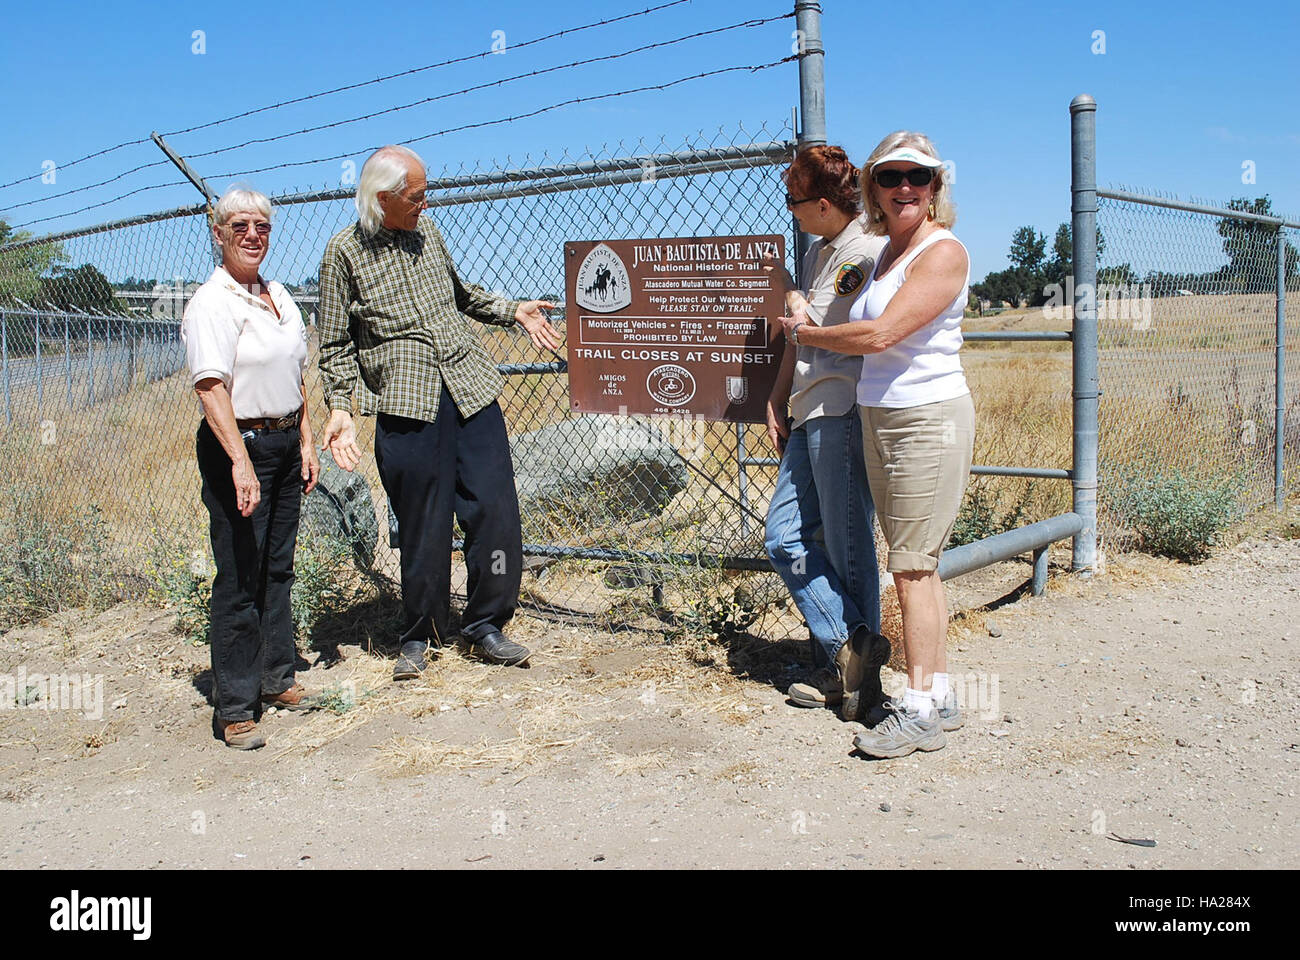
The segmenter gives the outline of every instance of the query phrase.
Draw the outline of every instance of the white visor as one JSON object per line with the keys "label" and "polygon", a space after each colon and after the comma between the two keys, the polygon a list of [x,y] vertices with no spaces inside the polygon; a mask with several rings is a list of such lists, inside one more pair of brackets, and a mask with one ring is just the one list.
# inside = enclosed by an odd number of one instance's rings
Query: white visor
{"label": "white visor", "polygon": [[901,147],[890,152],[873,163],[871,169],[872,173],[879,165],[889,162],[907,162],[930,168],[937,168],[942,166],[942,161],[915,148],[909,147]]}

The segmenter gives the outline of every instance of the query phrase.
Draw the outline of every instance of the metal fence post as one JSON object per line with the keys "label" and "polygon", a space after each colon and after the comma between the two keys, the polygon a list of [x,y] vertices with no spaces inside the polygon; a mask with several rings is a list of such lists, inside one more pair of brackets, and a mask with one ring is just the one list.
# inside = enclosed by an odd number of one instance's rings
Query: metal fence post
{"label": "metal fence post", "polygon": [[34,347],[34,358],[36,381],[36,412],[38,420],[43,414],[43,374],[40,332],[40,313],[38,309],[33,313],[34,335],[33,339]]}
{"label": "metal fence post", "polygon": [[[819,0],[796,0],[795,6],[800,94],[800,128],[796,133],[799,151],[809,146],[827,143],[825,107],[824,49],[821,36],[821,6]],[[799,230],[797,220],[794,224],[796,278],[798,285],[805,290],[809,279],[802,275],[804,254],[812,240],[811,236]]]}
{"label": "metal fence post", "polygon": [[1284,468],[1285,428],[1285,320],[1286,298],[1285,280],[1286,250],[1287,243],[1283,224],[1279,223],[1277,227],[1276,317],[1275,374],[1275,477],[1275,510],[1283,510],[1285,495]]}
{"label": "metal fence post", "polygon": [[11,424],[12,420],[11,376],[9,364],[7,328],[7,314],[0,312],[0,362],[3,366],[3,373],[5,400],[6,423]]}
{"label": "metal fence post", "polygon": [[738,466],[738,494],[741,506],[740,517],[740,526],[742,538],[748,536],[749,528],[748,505],[749,507],[748,495],[747,454],[744,434],[746,425],[738,422],[734,424]]}
{"label": "metal fence post", "polygon": [[95,401],[94,390],[93,332],[91,318],[87,316],[86,325],[87,338],[86,343],[86,350],[88,374],[87,379],[87,406],[93,405]]}
{"label": "metal fence post", "polygon": [[67,409],[71,412],[73,405],[72,368],[70,334],[70,316],[64,312],[64,323],[65,370],[67,401]]}
{"label": "metal fence post", "polygon": [[1072,222],[1072,250],[1075,290],[1074,299],[1072,356],[1073,364],[1073,511],[1083,519],[1083,527],[1073,539],[1072,570],[1078,572],[1095,570],[1097,559],[1098,391],[1098,343],[1096,273],[1096,221],[1097,217],[1095,116],[1097,103],[1091,95],[1082,94],[1071,100]]}

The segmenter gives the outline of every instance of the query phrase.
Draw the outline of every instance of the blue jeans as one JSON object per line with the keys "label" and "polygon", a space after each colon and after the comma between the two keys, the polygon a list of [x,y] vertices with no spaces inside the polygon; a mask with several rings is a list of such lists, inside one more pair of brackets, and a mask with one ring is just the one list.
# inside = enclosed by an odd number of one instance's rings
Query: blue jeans
{"label": "blue jeans", "polygon": [[789,589],[812,634],[815,665],[829,666],[848,637],[862,625],[880,632],[879,577],[872,524],[873,505],[864,465],[861,421],[856,407],[845,415],[812,418],[791,432],[780,466],[777,483],[767,514],[765,544],[769,558]]}

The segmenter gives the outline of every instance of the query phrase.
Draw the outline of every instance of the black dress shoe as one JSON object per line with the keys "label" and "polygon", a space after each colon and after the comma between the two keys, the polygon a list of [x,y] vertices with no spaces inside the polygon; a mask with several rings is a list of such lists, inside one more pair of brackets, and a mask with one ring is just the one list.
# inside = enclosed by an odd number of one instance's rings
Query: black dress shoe
{"label": "black dress shoe", "polygon": [[425,657],[429,644],[425,641],[415,640],[408,641],[402,645],[400,654],[395,663],[393,674],[394,681],[414,679],[425,669],[426,663]]}
{"label": "black dress shoe", "polygon": [[480,655],[491,662],[508,666],[526,663],[532,652],[525,646],[509,640],[498,630],[493,629],[475,640],[473,645]]}

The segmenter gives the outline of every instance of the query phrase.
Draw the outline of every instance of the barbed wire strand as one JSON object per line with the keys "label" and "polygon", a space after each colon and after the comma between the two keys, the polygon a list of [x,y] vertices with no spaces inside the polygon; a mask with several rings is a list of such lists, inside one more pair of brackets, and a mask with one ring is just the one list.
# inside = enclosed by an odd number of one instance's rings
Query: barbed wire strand
{"label": "barbed wire strand", "polygon": [[[186,128],[163,133],[168,137],[210,128],[250,116],[347,91],[438,68],[465,62],[496,54],[495,49],[466,55],[331,89],[271,104]],[[516,44],[509,48],[515,50],[568,35],[643,16],[686,3],[691,0],[671,0],[665,3],[616,17],[568,28]],[[112,147],[99,150],[65,164],[56,165],[56,169],[61,171],[86,161],[127,147],[152,142],[149,137],[121,142]],[[0,190],[40,178],[45,173],[37,173],[0,185]]]}
{"label": "barbed wire strand", "polygon": [[584,59],[482,83],[362,115],[309,127],[269,137],[257,138],[229,146],[187,155],[187,159],[194,160],[230,152],[249,146],[274,142],[309,133],[335,128],[493,87],[581,66],[614,60],[651,50],[736,29],[754,27],[793,17],[793,12],[777,16],[750,20],[645,45],[600,57]]}
{"label": "barbed wire strand", "polygon": [[[562,107],[650,91],[660,91],[687,82],[739,71],[757,72],[799,59],[798,54],[760,65],[742,65],[716,69],[659,84],[652,84],[620,91],[571,99],[559,102],[521,114],[447,128],[404,141],[404,144],[418,143],[452,133],[481,128],[533,117]],[[357,151],[345,153],[308,160],[270,165],[265,167],[210,175],[211,179],[235,178],[278,169],[283,169],[343,159],[357,155]],[[373,145],[360,152],[370,153],[381,145]]]}
{"label": "barbed wire strand", "polygon": [[[760,65],[738,65],[700,73],[659,84],[652,84],[620,91],[570,99],[545,106],[525,113],[443,129],[408,140],[403,143],[417,143],[456,132],[501,124],[532,117],[567,106],[630,95],[650,91],[661,91],[684,83],[729,73],[744,71],[754,73],[800,59],[800,55],[796,54]],[[208,179],[236,178],[279,169],[286,169],[350,158],[360,152],[370,153],[381,145],[373,145],[362,150],[299,161],[269,165],[264,167],[208,175]],[[86,206],[70,212],[37,219],[13,226],[14,231],[38,224],[71,216],[107,205],[130,196],[156,189],[184,185],[185,180],[135,189],[108,200]]]}
{"label": "barbed wire strand", "polygon": [[[793,12],[762,19],[754,19],[641,46],[614,54],[584,59],[479,84],[366,114],[272,136],[252,139],[241,143],[187,155],[187,160],[193,161],[230,152],[254,145],[271,143],[314,132],[335,128],[497,86],[585,65],[619,59],[639,53],[737,29],[750,28],[793,17]],[[63,198],[113,183],[141,170],[167,165],[169,160],[164,159],[138,166],[105,180],[16,204],[0,209],[1,214],[26,207]]]}
{"label": "barbed wire strand", "polygon": [[62,198],[97,188],[120,180],[132,174],[147,169],[169,165],[171,161],[165,158],[160,160],[140,165],[101,181],[54,194],[19,203],[0,209],[0,213],[5,213],[25,207]]}

